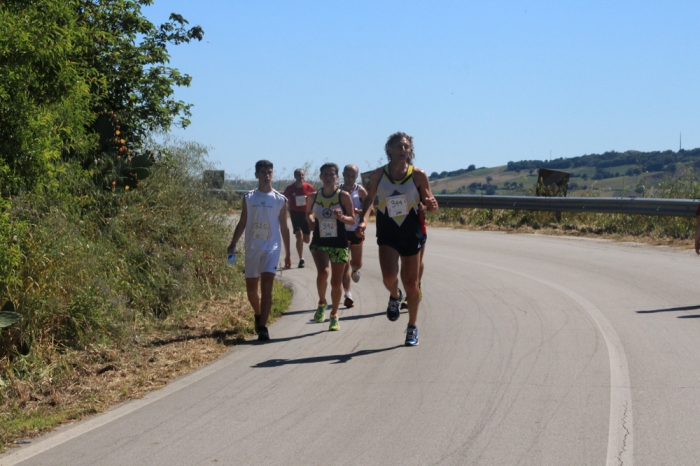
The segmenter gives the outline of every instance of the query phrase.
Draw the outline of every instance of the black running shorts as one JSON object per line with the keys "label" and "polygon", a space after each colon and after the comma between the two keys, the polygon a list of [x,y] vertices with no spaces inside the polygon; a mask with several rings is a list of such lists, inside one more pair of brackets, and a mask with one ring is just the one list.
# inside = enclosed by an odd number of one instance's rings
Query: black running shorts
{"label": "black running shorts", "polygon": [[396,250],[400,256],[408,257],[409,256],[413,256],[419,253],[426,242],[427,235],[423,235],[423,238],[412,240],[400,240],[389,238],[377,237],[377,244],[380,246],[388,246]]}
{"label": "black running shorts", "polygon": [[360,238],[357,236],[355,231],[351,231],[346,231],[346,234],[349,244],[353,245],[357,245],[361,244],[364,240],[364,238]]}
{"label": "black running shorts", "polygon": [[293,232],[300,231],[305,235],[309,235],[310,232],[306,218],[306,212],[300,212],[291,210],[290,213],[291,223],[292,221]]}

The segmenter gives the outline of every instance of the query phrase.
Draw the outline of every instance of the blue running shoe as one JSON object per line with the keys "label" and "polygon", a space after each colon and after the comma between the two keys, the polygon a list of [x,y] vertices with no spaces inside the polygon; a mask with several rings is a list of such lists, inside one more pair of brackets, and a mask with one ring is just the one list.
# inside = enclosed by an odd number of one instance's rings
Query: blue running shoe
{"label": "blue running shoe", "polygon": [[410,326],[410,324],[407,328],[406,332],[406,336],[405,345],[408,346],[416,346],[419,344],[418,335],[418,330],[417,326]]}
{"label": "blue running shoe", "polygon": [[387,317],[390,321],[395,321],[399,319],[400,315],[400,306],[403,299],[403,294],[401,289],[399,289],[399,296],[396,298],[390,297],[386,313]]}

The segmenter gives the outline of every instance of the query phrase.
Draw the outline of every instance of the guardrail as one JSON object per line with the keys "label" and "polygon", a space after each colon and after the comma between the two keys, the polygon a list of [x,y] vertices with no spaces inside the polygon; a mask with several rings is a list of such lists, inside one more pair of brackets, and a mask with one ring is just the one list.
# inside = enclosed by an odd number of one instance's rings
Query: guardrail
{"label": "guardrail", "polygon": [[506,196],[490,195],[486,196],[474,195],[434,195],[441,207],[451,207],[542,211],[569,212],[616,213],[625,214],[654,215],[695,217],[700,200],[674,199],[640,198],[561,197]]}
{"label": "guardrail", "polygon": [[[441,207],[473,208],[517,210],[567,212],[617,213],[626,214],[675,216],[694,217],[700,204],[700,200],[648,198],[614,198],[592,197],[552,197],[481,195],[455,195],[435,194],[434,196]],[[236,194],[245,194],[246,190],[236,190]]]}

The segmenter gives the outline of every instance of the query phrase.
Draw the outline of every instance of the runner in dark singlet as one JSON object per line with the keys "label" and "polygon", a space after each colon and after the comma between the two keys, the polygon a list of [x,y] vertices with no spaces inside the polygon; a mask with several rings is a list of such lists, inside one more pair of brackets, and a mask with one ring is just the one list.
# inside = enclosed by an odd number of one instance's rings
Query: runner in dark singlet
{"label": "runner in dark singlet", "polygon": [[352,204],[349,194],[336,187],[338,176],[338,165],[331,163],[326,163],[320,169],[323,186],[313,197],[313,202],[307,203],[306,217],[313,234],[310,248],[317,270],[317,278],[316,282],[319,298],[318,307],[313,319],[320,323],[324,321],[327,307],[326,294],[330,267],[332,311],[331,309],[329,331],[339,330],[338,309],[342,293],[342,282],[343,272],[348,259],[348,243],[345,225],[352,225],[355,221]]}
{"label": "runner in dark singlet", "polygon": [[408,300],[409,319],[405,343],[408,347],[418,345],[417,317],[420,300],[419,282],[422,254],[427,237],[423,210],[434,212],[438,210],[438,204],[431,192],[428,178],[425,172],[412,165],[414,155],[412,137],[404,133],[394,133],[388,139],[384,147],[390,163],[375,170],[371,175],[368,195],[363,204],[363,214],[356,230],[358,236],[364,235],[369,209],[376,195],[378,197],[377,216],[377,243],[379,247],[379,259],[385,287],[391,292],[387,311],[387,318],[392,321],[398,321],[403,294],[399,286],[399,271]]}

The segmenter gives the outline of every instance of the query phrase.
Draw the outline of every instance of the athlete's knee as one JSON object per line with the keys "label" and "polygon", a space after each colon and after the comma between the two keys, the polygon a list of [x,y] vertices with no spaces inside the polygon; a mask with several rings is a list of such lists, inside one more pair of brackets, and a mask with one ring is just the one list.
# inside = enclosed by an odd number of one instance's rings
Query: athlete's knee
{"label": "athlete's knee", "polygon": [[413,279],[409,279],[404,281],[403,283],[405,290],[407,294],[417,294],[420,292],[419,289],[419,282],[417,278]]}
{"label": "athlete's knee", "polygon": [[342,274],[336,274],[331,277],[331,286],[336,288],[342,286],[342,282],[343,276]]}
{"label": "athlete's knee", "polygon": [[383,280],[385,287],[390,288],[392,288],[396,284],[398,280],[398,276],[396,275],[392,275],[390,276],[385,276],[384,275]]}
{"label": "athlete's knee", "polygon": [[301,230],[297,230],[295,231],[295,235],[297,239],[297,240],[301,240],[303,237],[305,238]]}
{"label": "athlete's knee", "polygon": [[317,275],[319,279],[327,280],[329,275],[329,268],[327,267],[325,268],[319,268],[318,271]]}
{"label": "athlete's knee", "polygon": [[303,239],[304,243],[310,243],[310,235],[306,234],[304,236],[303,234]]}
{"label": "athlete's knee", "polygon": [[357,256],[359,257],[353,257],[351,262],[352,268],[356,269],[360,269],[362,266],[362,260],[361,256]]}

